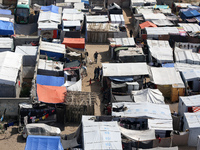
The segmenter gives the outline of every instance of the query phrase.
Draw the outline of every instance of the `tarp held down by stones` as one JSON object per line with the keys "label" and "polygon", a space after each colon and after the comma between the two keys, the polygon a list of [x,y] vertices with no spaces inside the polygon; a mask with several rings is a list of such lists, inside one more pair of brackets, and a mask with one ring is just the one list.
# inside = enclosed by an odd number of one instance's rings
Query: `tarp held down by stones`
{"label": "tarp held down by stones", "polygon": [[58,103],[62,103],[64,102],[64,98],[66,93],[67,92],[66,87],[50,86],[43,85],[37,84],[37,90],[38,100],[46,103],[54,103],[52,104]]}
{"label": "tarp held down by stones", "polygon": [[36,150],[34,149],[41,150],[64,150],[62,146],[60,137],[58,136],[45,136],[33,135],[29,135],[27,139],[26,144],[25,150]]}

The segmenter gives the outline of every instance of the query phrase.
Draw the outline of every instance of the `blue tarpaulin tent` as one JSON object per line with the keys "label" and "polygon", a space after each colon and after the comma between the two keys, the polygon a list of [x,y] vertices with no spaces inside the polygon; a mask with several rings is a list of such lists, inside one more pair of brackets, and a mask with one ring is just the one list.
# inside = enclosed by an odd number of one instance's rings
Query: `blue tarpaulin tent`
{"label": "blue tarpaulin tent", "polygon": [[183,11],[180,16],[181,16],[182,19],[188,19],[200,16],[200,13],[198,11],[194,10],[191,10],[187,11]]}
{"label": "blue tarpaulin tent", "polygon": [[57,11],[59,11],[59,7],[52,5],[48,6],[41,6],[41,10],[46,12],[49,11],[53,12],[54,13],[58,13],[56,14],[60,13]]}
{"label": "blue tarpaulin tent", "polygon": [[81,2],[85,2],[83,3],[89,5],[89,0],[81,0]]}
{"label": "blue tarpaulin tent", "polygon": [[12,22],[9,22],[0,20],[0,35],[13,35],[14,33],[14,26]]}
{"label": "blue tarpaulin tent", "polygon": [[11,15],[12,14],[11,10],[0,9],[0,14],[9,15]]}
{"label": "blue tarpaulin tent", "polygon": [[59,136],[43,136],[33,135],[29,135],[27,139],[26,144],[25,150],[64,150],[62,144],[61,145],[61,140]]}
{"label": "blue tarpaulin tent", "polygon": [[36,79],[37,84],[43,85],[54,86],[62,86],[64,83],[64,77],[60,77],[50,76],[41,75],[37,75],[37,81]]}

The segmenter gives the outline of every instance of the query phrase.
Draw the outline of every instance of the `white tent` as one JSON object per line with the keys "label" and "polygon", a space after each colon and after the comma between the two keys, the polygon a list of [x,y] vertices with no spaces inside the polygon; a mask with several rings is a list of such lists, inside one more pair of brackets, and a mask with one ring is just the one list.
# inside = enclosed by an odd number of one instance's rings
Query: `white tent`
{"label": "white tent", "polygon": [[80,21],[63,21],[63,31],[66,31],[70,30],[65,28],[75,27],[76,30],[81,30],[81,25]]}
{"label": "white tent", "polygon": [[178,112],[180,116],[183,116],[184,112],[188,112],[188,108],[192,109],[191,108],[191,107],[196,106],[200,106],[200,102],[199,98],[200,100],[200,95],[195,95],[191,96],[180,96],[179,99]]}
{"label": "white tent", "polygon": [[63,14],[80,14],[81,12],[76,9],[68,8],[64,8],[63,10]]}
{"label": "white tent", "polygon": [[120,131],[119,127],[116,121],[104,122],[93,122],[95,121],[90,119],[90,118],[94,118],[94,116],[82,116],[82,120],[83,138],[83,146],[85,150],[105,150],[109,149],[118,150],[122,150],[121,134]]}
{"label": "white tent", "polygon": [[151,67],[150,78],[153,83],[159,85],[171,85],[175,84],[179,86],[178,87],[184,88],[185,87],[180,75],[178,71],[175,70],[175,68],[161,68]]}
{"label": "white tent", "polygon": [[125,22],[122,14],[110,14],[111,23],[118,23],[124,25],[125,25]]}
{"label": "white tent", "polygon": [[86,17],[87,23],[108,23],[109,21],[109,19],[107,15],[102,15],[96,16],[98,15],[93,16],[89,16],[87,15]]}
{"label": "white tent", "polygon": [[109,77],[110,76],[126,76],[143,75],[148,75],[149,73],[147,68],[147,64],[145,63],[102,63],[103,73],[104,78],[105,76]]}
{"label": "white tent", "polygon": [[186,32],[199,32],[200,30],[200,26],[198,24],[188,23],[179,23],[178,25],[182,27],[183,27]]}
{"label": "white tent", "polygon": [[5,52],[1,52],[0,55],[0,84],[11,85],[11,86],[15,86],[18,75],[19,70],[21,69],[22,63],[22,55],[17,53],[7,51]]}
{"label": "white tent", "polygon": [[13,38],[1,37],[0,40],[0,52],[7,51],[11,51],[11,49],[13,46]]}
{"label": "white tent", "polygon": [[188,142],[188,146],[197,146],[198,141],[198,137],[200,134],[200,112],[196,112],[198,113],[184,113],[184,123],[183,130],[189,129],[189,135]]}
{"label": "white tent", "polygon": [[145,13],[144,12],[143,17],[145,20],[146,21],[148,21],[160,19],[166,19],[166,16],[164,14],[160,13]]}
{"label": "white tent", "polygon": [[38,23],[42,22],[45,23],[49,23],[54,22],[60,24],[61,22],[61,14],[59,14],[48,11],[49,12],[40,12],[39,18],[38,19]]}
{"label": "white tent", "polygon": [[157,104],[149,103],[142,103],[124,102],[121,102],[117,103],[112,103],[112,108],[119,108],[123,106],[123,108],[126,110],[119,112],[112,111],[112,116],[130,117],[135,118],[147,118],[158,119],[162,119],[171,120],[171,113],[168,105]]}
{"label": "white tent", "polygon": [[82,91],[82,81],[80,78],[80,80],[76,82],[72,81],[66,81],[64,85],[62,85],[67,87],[67,91]]}
{"label": "white tent", "polygon": [[[170,21],[166,19],[155,19],[151,21],[153,22],[152,23],[156,24],[158,26],[173,26],[174,24]],[[164,9],[163,8],[163,10],[164,10]]]}
{"label": "white tent", "polygon": [[148,89],[144,89],[137,91],[132,91],[133,98],[136,103],[146,102],[150,103],[161,104],[165,104],[163,95],[162,94],[158,89],[154,89],[146,88]]}
{"label": "white tent", "polygon": [[40,51],[43,50],[43,51],[47,51],[56,53],[60,53],[65,54],[65,45],[63,44],[52,43],[50,42],[41,41],[40,46]]}
{"label": "white tent", "polygon": [[73,14],[69,13],[66,14],[65,12],[62,17],[62,20],[73,21],[78,21],[76,20],[83,21],[84,17],[83,13],[77,13]]}

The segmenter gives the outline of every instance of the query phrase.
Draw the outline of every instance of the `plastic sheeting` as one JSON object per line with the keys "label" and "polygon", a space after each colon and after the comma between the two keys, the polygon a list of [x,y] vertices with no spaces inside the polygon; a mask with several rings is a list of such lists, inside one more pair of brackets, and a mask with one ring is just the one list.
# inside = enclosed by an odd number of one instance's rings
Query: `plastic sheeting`
{"label": "plastic sheeting", "polygon": [[62,103],[64,102],[64,98],[66,93],[67,92],[66,87],[50,86],[43,85],[37,84],[37,90],[38,100],[43,102],[46,103],[51,103],[55,104],[58,103]]}
{"label": "plastic sheeting", "polygon": [[114,81],[125,82],[129,82],[133,81],[133,77],[124,77],[118,76],[120,77],[110,77],[109,76],[110,80]]}
{"label": "plastic sheeting", "polygon": [[13,35],[14,33],[14,24],[12,22],[4,21],[0,20],[0,25],[1,23],[0,30],[0,35]]}
{"label": "plastic sheeting", "polygon": [[163,85],[171,85],[175,84],[179,86],[177,87],[185,87],[180,75],[179,72],[176,71],[175,68],[161,68],[151,67],[151,71],[150,78],[153,83],[154,81],[154,84]]}
{"label": "plastic sheeting", "polygon": [[147,64],[145,63],[102,63],[103,73],[104,78],[106,76],[126,76],[143,75],[148,75],[149,73],[147,68]]}
{"label": "plastic sheeting", "polygon": [[76,20],[80,21],[84,20],[84,14],[83,13],[73,14],[66,14],[64,13],[62,17],[63,20],[71,21],[69,20],[74,21],[78,21]]}
{"label": "plastic sheeting", "polygon": [[87,15],[86,17],[87,23],[108,23],[109,21],[109,19],[107,15],[103,15],[97,16],[98,15],[93,16],[89,16]]}
{"label": "plastic sheeting", "polygon": [[134,38],[110,38],[109,41],[110,41],[110,45],[114,47],[115,46],[119,47],[120,46],[135,46],[135,43]]}
{"label": "plastic sheeting", "polygon": [[130,117],[135,118],[140,118],[142,117],[147,118],[162,119],[171,120],[171,113],[168,105],[157,104],[149,103],[137,103],[125,102],[122,102],[118,103],[112,103],[112,108],[118,108],[122,106],[127,109],[125,110],[120,112],[116,112],[112,111],[112,116]]}
{"label": "plastic sheeting", "polygon": [[166,19],[166,16],[164,14],[160,13],[144,13],[143,16],[145,20],[145,21],[156,20],[159,18],[160,19]]}
{"label": "plastic sheeting", "polygon": [[173,129],[172,119],[170,120],[156,119],[148,119],[148,125],[149,129],[157,130],[161,131],[160,130],[168,131],[172,131]]}
{"label": "plastic sheeting", "polygon": [[127,138],[132,140],[139,141],[145,141],[152,140],[156,139],[155,134],[155,130],[138,130],[140,131],[136,130],[132,130],[124,128],[119,126],[120,130],[122,134],[123,135]]}
{"label": "plastic sheeting", "polygon": [[11,10],[1,9],[0,10],[0,14],[9,15],[13,14],[12,13]]}
{"label": "plastic sheeting", "polygon": [[62,86],[64,83],[64,77],[60,77],[50,76],[41,75],[37,75],[36,82],[36,83],[41,85],[56,86]]}
{"label": "plastic sheeting", "polygon": [[38,19],[38,23],[42,22],[45,23],[49,23],[54,22],[60,24],[61,22],[61,14],[57,14],[49,11],[47,12],[40,12],[39,18]]}
{"label": "plastic sheeting", "polygon": [[156,20],[152,20],[152,24],[153,23],[158,26],[173,26],[174,24],[170,21],[166,19],[154,19]]}
{"label": "plastic sheeting", "polygon": [[188,23],[179,23],[178,25],[182,27],[183,27],[186,32],[199,32],[200,30],[200,26],[198,24]]}
{"label": "plastic sheeting", "polygon": [[200,106],[200,100],[199,102],[200,96],[200,95],[194,95],[192,96],[180,96],[179,99],[178,112],[180,116],[183,116],[184,112],[188,112],[188,108],[191,107],[192,109],[192,106]]}
{"label": "plastic sheeting", "polygon": [[1,51],[5,50],[3,49],[11,51],[11,49],[13,45],[13,38],[1,37],[0,40],[0,51]]}
{"label": "plastic sheeting", "polygon": [[66,86],[68,91],[82,91],[82,81],[80,78],[80,80],[76,82],[70,81],[65,81],[67,82],[63,85],[61,86]]}
{"label": "plastic sheeting", "polygon": [[182,72],[182,73],[184,77],[184,79],[188,80],[192,79],[196,79],[194,78],[199,79],[200,77],[200,70],[192,69],[190,70],[186,70]]}
{"label": "plastic sheeting", "polygon": [[20,54],[15,53],[7,51],[5,52],[1,52],[0,55],[0,84],[3,84],[15,86],[16,80],[18,76],[18,73],[22,65],[22,55]]}
{"label": "plastic sheeting", "polygon": [[111,23],[118,23],[124,25],[125,25],[125,22],[122,14],[110,14],[110,17]]}
{"label": "plastic sheeting", "polygon": [[104,150],[111,149],[118,150],[122,150],[121,134],[120,131],[118,124],[114,121],[106,122],[94,122],[94,120],[87,120],[93,117],[95,116],[82,116],[82,120],[83,136],[83,141],[84,149],[87,150]]}
{"label": "plastic sheeting", "polygon": [[162,94],[158,89],[154,89],[146,88],[148,89],[144,89],[137,91],[132,91],[133,98],[136,103],[146,102],[150,103],[161,104],[165,104],[163,95]]}
{"label": "plastic sheeting", "polygon": [[37,147],[37,150],[64,150],[62,146],[61,141],[59,136],[43,136],[33,135],[29,135],[27,139],[26,144],[25,150],[35,150]]}
{"label": "plastic sheeting", "polygon": [[59,11],[59,7],[52,5],[48,6],[41,6],[41,10],[45,12],[49,11],[55,13],[57,13],[58,15]]}

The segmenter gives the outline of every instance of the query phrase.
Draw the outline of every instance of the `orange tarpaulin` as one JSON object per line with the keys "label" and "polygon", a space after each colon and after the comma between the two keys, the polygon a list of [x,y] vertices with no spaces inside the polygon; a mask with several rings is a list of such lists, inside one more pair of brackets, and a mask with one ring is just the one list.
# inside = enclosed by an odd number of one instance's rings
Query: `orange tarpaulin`
{"label": "orange tarpaulin", "polygon": [[158,27],[156,25],[151,22],[147,21],[138,25],[141,27],[139,28],[144,29],[146,27]]}
{"label": "orange tarpaulin", "polygon": [[62,44],[64,44],[67,49],[67,46],[72,48],[83,49],[85,48],[85,38],[64,38],[64,40]]}
{"label": "orange tarpaulin", "polygon": [[46,103],[63,103],[64,101],[64,97],[67,90],[66,91],[66,87],[53,86],[49,86],[37,84],[37,90],[38,100]]}

